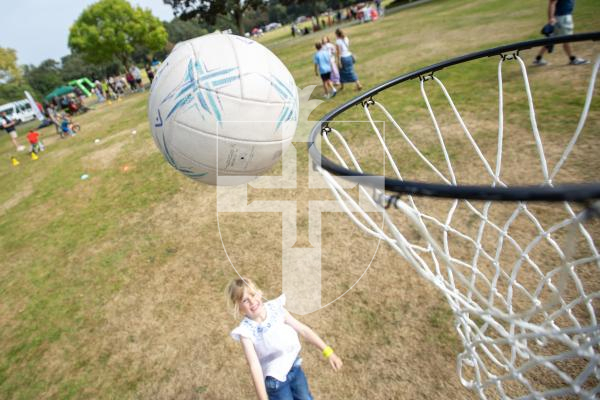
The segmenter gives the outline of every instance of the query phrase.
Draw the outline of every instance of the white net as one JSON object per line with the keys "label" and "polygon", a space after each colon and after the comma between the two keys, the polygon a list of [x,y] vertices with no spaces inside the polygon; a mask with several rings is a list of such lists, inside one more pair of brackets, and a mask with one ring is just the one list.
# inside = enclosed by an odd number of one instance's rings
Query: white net
{"label": "white net", "polygon": [[[384,212],[384,226],[380,226],[343,186],[339,179],[317,165],[319,171],[350,218],[368,234],[384,240],[415,268],[425,278],[443,292],[455,316],[455,325],[465,350],[456,358],[461,383],[477,392],[481,398],[543,398],[556,397],[594,399],[600,392],[600,332],[596,312],[600,306],[600,257],[596,246],[600,225],[592,215],[600,211],[599,203],[584,206],[568,203],[548,204],[455,200],[446,201],[410,196],[390,196],[377,189],[359,186],[359,190],[372,199],[372,206],[383,209],[382,204],[393,205]],[[443,83],[434,75],[420,80],[420,91],[433,127],[432,132],[439,150],[435,157],[429,148],[422,149],[417,135],[410,136],[381,103],[374,101],[362,106],[394,175],[399,180],[414,173],[412,167],[403,169],[400,161],[412,157],[421,163],[426,178],[450,185],[462,184],[456,173],[457,165],[465,165],[464,152],[458,160],[448,148],[440,123],[429,100],[426,86],[435,82],[449,105],[471,155],[466,163],[478,166],[477,181],[487,181],[491,186],[508,187],[503,170],[503,154],[505,135],[503,65],[508,59],[518,63],[525,90],[536,162],[535,168],[541,167],[542,185],[551,186],[573,151],[588,118],[600,62],[600,56],[595,60],[582,111],[573,136],[559,153],[552,147],[554,163],[548,162],[538,125],[525,63],[518,55],[501,58],[498,67],[498,125],[494,152],[480,147],[467,126]],[[340,165],[362,172],[360,142],[353,143],[331,125],[322,135],[322,150],[330,152]],[[392,126],[384,136],[371,114],[377,109]]]}

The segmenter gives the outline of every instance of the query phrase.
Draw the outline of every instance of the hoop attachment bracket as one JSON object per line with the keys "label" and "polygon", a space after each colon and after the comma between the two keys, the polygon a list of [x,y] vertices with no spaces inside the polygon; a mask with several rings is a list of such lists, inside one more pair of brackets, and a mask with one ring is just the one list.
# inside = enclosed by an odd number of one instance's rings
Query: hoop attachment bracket
{"label": "hoop attachment bracket", "polygon": [[419,75],[418,77],[421,82],[425,82],[429,80],[433,80],[434,76],[434,71],[433,71],[428,74],[424,75]]}
{"label": "hoop attachment bracket", "polygon": [[520,50],[518,50],[512,53],[504,54],[505,53],[500,54],[502,61],[517,59],[518,55],[519,57]]}
{"label": "hoop attachment bracket", "polygon": [[365,106],[368,107],[375,104],[375,102],[372,96],[367,99],[362,101],[361,102],[362,107],[364,108]]}
{"label": "hoop attachment bracket", "polygon": [[400,200],[401,196],[400,194],[388,195],[384,192],[378,192],[374,187],[372,197],[374,201],[386,209],[390,209],[392,207],[397,208],[396,204],[398,200]]}
{"label": "hoop attachment bracket", "polygon": [[322,125],[321,130],[321,135],[327,134],[327,133],[331,132],[332,129],[329,126],[328,122],[324,122]]}

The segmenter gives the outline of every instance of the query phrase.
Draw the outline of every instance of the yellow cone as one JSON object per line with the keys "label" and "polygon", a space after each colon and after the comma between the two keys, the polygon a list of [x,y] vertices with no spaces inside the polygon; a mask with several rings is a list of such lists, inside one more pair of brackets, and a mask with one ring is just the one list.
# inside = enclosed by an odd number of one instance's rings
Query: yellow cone
{"label": "yellow cone", "polygon": [[38,158],[38,157],[33,151],[31,154],[31,159],[33,160],[37,160]]}
{"label": "yellow cone", "polygon": [[108,100],[108,104],[111,105],[112,103],[112,101],[110,100]]}
{"label": "yellow cone", "polygon": [[20,164],[18,160],[14,157],[11,157],[11,161],[12,165],[16,167],[17,166]]}

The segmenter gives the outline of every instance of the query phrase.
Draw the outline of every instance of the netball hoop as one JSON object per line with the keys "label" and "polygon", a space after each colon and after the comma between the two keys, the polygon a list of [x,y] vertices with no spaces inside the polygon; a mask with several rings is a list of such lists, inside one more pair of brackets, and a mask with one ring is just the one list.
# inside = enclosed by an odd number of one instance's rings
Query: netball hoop
{"label": "netball hoop", "polygon": [[[538,124],[532,86],[521,52],[527,49],[569,42],[592,42],[600,40],[599,32],[516,43],[459,57],[406,74],[374,88],[324,116],[312,130],[308,145],[313,164],[351,219],[368,234],[383,239],[421,275],[443,292],[454,314],[456,328],[465,350],[457,357],[457,368],[462,383],[483,398],[527,398],[576,397],[593,400],[600,392],[600,328],[597,315],[600,308],[600,256],[598,252],[600,201],[600,160],[595,146],[600,140],[598,107],[591,107],[600,64],[600,51],[590,66],[534,70],[539,87],[550,87],[542,81],[581,75],[568,87],[581,115],[561,121],[562,114],[537,108],[544,121]],[[394,92],[402,82],[421,94],[423,121],[410,121],[418,113],[413,103],[406,103],[409,111],[392,114],[390,108],[399,109],[402,102]],[[494,107],[474,113],[476,98],[488,92],[474,93],[483,75],[498,81],[492,85]],[[438,75],[446,75],[454,86],[461,65],[474,79],[455,101]],[[384,226],[379,225],[343,181],[352,181],[384,216]],[[339,121],[348,121],[361,108],[372,130],[345,134]],[[383,154],[389,175],[374,172],[367,152]],[[521,98],[523,117],[512,117]],[[487,117],[495,112],[494,128]],[[539,102],[550,108],[547,96]],[[386,130],[376,120],[386,121]],[[371,139],[376,146],[364,144]],[[553,116],[560,122],[548,122]],[[565,134],[565,125],[573,132]]]}

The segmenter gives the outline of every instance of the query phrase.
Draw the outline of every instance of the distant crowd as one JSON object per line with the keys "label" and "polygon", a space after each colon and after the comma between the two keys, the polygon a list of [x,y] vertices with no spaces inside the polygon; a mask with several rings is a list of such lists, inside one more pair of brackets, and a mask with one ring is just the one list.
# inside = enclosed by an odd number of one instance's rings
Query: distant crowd
{"label": "distant crowd", "polygon": [[[65,138],[75,136],[79,130],[79,125],[73,121],[73,116],[91,110],[86,104],[86,95],[80,87],[75,85],[72,92],[60,96],[56,96],[42,104],[38,102],[37,107],[45,118],[37,129],[53,125],[60,138]],[[126,67],[126,74],[112,75],[102,80],[95,80],[92,87],[86,87],[97,99],[98,104],[108,101],[118,101],[124,96],[131,93],[142,92],[146,89],[143,84],[141,70],[135,65]],[[10,117],[6,112],[1,112],[0,117],[0,127],[6,131],[17,151],[23,151],[27,148],[19,143],[16,127],[18,121]],[[32,129],[26,136],[30,146],[30,153],[33,159],[37,159],[37,154],[45,149],[39,133]],[[148,64],[145,69],[150,85],[154,78],[155,72],[154,67]],[[13,165],[18,165],[17,160],[13,157]]]}
{"label": "distant crowd", "polygon": [[[292,37],[304,35],[324,29],[343,22],[357,21],[363,23],[374,21],[383,16],[384,10],[381,4],[381,0],[377,0],[372,3],[361,3],[348,7],[345,9],[340,9],[335,12],[331,11],[319,17],[314,16],[306,19],[301,18],[291,25],[291,33]],[[299,28],[297,24],[306,20],[311,20],[311,27],[307,26],[303,28]]]}

